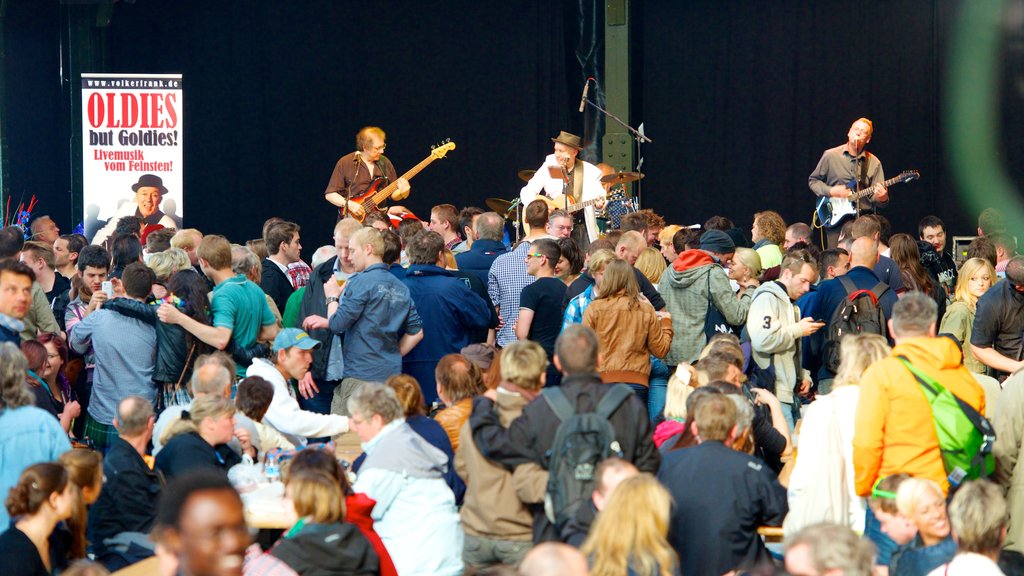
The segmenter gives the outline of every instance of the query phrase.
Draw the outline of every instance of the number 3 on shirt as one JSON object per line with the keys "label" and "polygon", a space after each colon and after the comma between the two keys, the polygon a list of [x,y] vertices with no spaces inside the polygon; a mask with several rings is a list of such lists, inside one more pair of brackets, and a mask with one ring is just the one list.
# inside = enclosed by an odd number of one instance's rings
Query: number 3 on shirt
{"label": "number 3 on shirt", "polygon": [[771,325],[771,316],[764,316],[763,330],[764,329],[770,329]]}

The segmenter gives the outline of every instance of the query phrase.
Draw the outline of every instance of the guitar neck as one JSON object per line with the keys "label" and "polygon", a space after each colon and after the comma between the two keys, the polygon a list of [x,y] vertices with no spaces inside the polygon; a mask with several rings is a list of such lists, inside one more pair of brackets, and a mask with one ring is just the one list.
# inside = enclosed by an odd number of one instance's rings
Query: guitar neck
{"label": "guitar neck", "polygon": [[599,198],[589,200],[580,202],[581,203],[571,204],[566,210],[567,212],[572,213],[579,211],[595,204],[601,199]]}
{"label": "guitar neck", "polygon": [[[376,207],[393,193],[397,188],[398,184],[396,180],[374,194],[369,201]],[[433,162],[436,158],[432,153],[401,176],[400,179],[410,180],[425,168]]]}
{"label": "guitar neck", "polygon": [[902,175],[884,181],[878,184],[873,185],[863,190],[853,193],[848,199],[851,201],[856,201],[863,198],[870,198],[878,187],[883,187],[887,188],[904,180]]}

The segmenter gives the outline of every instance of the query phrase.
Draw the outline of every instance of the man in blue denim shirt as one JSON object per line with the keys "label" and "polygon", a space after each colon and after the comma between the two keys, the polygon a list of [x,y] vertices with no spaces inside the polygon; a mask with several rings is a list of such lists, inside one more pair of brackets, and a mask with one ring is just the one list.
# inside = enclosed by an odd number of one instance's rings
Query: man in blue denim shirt
{"label": "man in blue denim shirt", "polygon": [[392,275],[382,260],[384,245],[380,232],[369,227],[360,229],[351,236],[349,243],[350,258],[356,273],[346,283],[343,290],[332,278],[324,284],[330,331],[344,335],[342,350],[345,368],[342,383],[336,387],[331,409],[332,413],[348,416],[347,401],[359,386],[368,381],[382,382],[390,376],[402,373],[402,357],[414,348],[423,338],[422,323],[408,290],[403,283]]}

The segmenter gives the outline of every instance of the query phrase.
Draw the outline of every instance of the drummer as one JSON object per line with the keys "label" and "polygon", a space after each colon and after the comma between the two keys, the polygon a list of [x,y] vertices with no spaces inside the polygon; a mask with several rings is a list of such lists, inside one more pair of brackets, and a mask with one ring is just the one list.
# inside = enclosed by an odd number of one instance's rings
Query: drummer
{"label": "drummer", "polygon": [[[544,163],[522,189],[520,195],[523,205],[528,204],[534,200],[542,193],[551,199],[564,193],[569,196],[572,203],[595,199],[595,204],[582,210],[583,218],[581,223],[579,211],[574,216],[575,221],[572,237],[584,252],[589,246],[590,242],[597,239],[598,231],[595,209],[603,209],[605,202],[605,191],[600,180],[602,175],[600,170],[594,165],[577,158],[582,146],[580,137],[563,131],[556,137],[551,139],[554,145],[554,153],[546,157]],[[561,171],[564,175],[556,177]]]}

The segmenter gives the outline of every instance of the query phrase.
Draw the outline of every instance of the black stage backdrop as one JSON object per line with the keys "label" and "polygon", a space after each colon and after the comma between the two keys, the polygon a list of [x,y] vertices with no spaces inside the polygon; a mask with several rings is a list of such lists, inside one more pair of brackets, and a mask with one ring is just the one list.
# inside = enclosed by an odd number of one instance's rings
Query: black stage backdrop
{"label": "black stage backdrop", "polygon": [[[576,111],[584,67],[591,75],[599,64],[587,55],[600,42],[601,2],[594,0],[479,2],[287,2],[141,0],[115,4],[111,27],[97,31],[106,41],[104,72],[185,74],[185,225],[241,241],[258,236],[263,219],[275,214],[302,223],[306,255],[329,239],[336,212],[321,197],[335,160],[353,149],[354,134],[361,125],[376,124],[388,131],[388,154],[401,173],[427,155],[432,144],[450,137],[458,148],[415,178],[408,205],[425,219],[434,203],[479,204],[492,195],[513,199],[520,186],[516,170],[536,167],[551,148],[548,138],[565,128],[580,133],[584,120]],[[944,158],[941,110],[946,46],[958,0],[897,0],[858,2],[823,0],[723,1],[719,0],[633,0],[633,122],[643,121],[656,144],[645,146],[644,202],[674,222],[691,224],[722,213],[746,228],[754,211],[776,207],[788,221],[809,220],[813,199],[805,181],[823,149],[843,143],[849,123],[861,115],[874,119],[877,132],[870,148],[882,159],[888,176],[909,168],[921,169],[923,180],[893,189],[889,214],[897,230],[912,228],[925,211],[942,215],[956,233],[972,232],[975,215],[960,208]],[[5,15],[9,184],[13,200],[35,193],[65,231],[72,226],[70,167],[68,101],[60,83],[60,14],[58,1],[11,0]],[[1004,150],[1013,175],[1021,181],[1021,33],[1005,63],[1004,118]],[[1008,0],[1019,12],[1024,0]]]}
{"label": "black stage backdrop", "polygon": [[[876,132],[868,148],[881,159],[887,178],[907,169],[920,169],[922,180],[892,188],[887,214],[896,230],[916,233],[918,218],[931,212],[945,219],[952,233],[974,235],[977,214],[966,212],[956,195],[944,152],[942,110],[948,38],[957,21],[959,1],[892,0],[883,2],[841,2],[832,0],[736,1],[695,0],[683,2],[646,0],[643,5],[642,54],[635,59],[642,67],[642,118],[655,144],[645,147],[645,203],[660,208],[670,222],[700,223],[713,214],[723,214],[749,230],[753,212],[776,208],[788,222],[810,222],[815,199],[806,183],[823,150],[844,143],[849,126],[861,115],[873,119]],[[1002,101],[992,103],[1002,108],[1006,159],[1020,183],[1022,131],[1011,119],[1021,117],[1021,59],[1010,50],[1004,62],[1004,80],[1010,80]],[[1019,53],[1020,30],[1012,38]],[[1013,1],[1018,13],[1024,3]]]}

